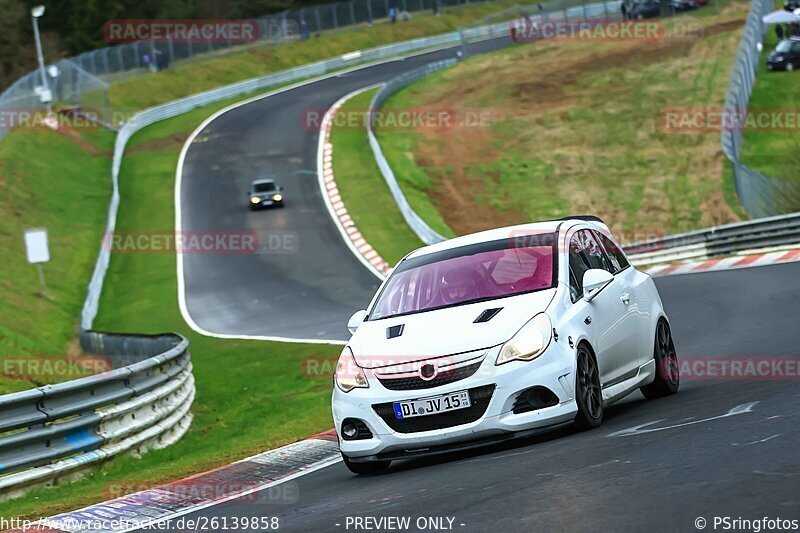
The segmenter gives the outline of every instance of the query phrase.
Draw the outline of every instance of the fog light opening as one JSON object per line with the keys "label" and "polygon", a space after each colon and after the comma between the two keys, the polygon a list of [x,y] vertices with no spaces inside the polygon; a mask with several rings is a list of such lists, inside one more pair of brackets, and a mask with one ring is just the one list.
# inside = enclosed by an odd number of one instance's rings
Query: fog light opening
{"label": "fog light opening", "polygon": [[351,440],[358,440],[369,439],[374,437],[364,421],[357,419],[348,418],[343,421],[341,427],[341,435],[342,439],[350,441]]}
{"label": "fog light opening", "polygon": [[552,391],[546,387],[541,386],[537,386],[523,391],[518,395],[513,407],[513,414],[519,414],[554,406],[559,403],[558,397]]}

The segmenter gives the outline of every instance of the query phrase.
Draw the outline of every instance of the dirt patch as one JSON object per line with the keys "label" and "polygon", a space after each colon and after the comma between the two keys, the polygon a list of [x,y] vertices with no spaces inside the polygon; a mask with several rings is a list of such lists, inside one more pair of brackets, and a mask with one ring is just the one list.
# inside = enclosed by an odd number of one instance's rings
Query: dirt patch
{"label": "dirt patch", "polygon": [[[631,100],[646,101],[651,90],[656,95],[674,92],[677,75],[704,77],[703,62],[716,60],[716,51],[707,49],[710,36],[742,30],[741,7],[733,20],[720,21],[704,26],[703,37],[690,41],[666,41],[650,43],[581,43],[571,48],[561,43],[541,43],[535,51],[486,56],[444,74],[446,81],[418,93],[419,104],[454,109],[471,109],[490,106],[495,124],[510,120],[520,126],[520,134],[496,131],[491,127],[463,127],[443,132],[423,131],[414,152],[405,155],[427,170],[434,184],[430,197],[448,225],[457,235],[528,221],[532,215],[510,207],[515,199],[492,186],[503,179],[491,170],[479,173],[476,167],[496,164],[513,151],[556,162],[553,193],[569,200],[571,212],[592,212],[604,217],[615,227],[636,227],[643,223],[618,207],[625,202],[614,196],[628,195],[637,203],[646,227],[673,228],[676,220],[689,224],[695,215],[683,201],[671,206],[665,193],[679,177],[687,175],[716,184],[716,191],[699,201],[703,225],[736,221],[737,216],[723,198],[718,135],[697,136],[697,144],[688,148],[690,156],[684,158],[674,146],[662,146],[652,135],[657,126],[658,108],[653,109],[646,122],[633,127],[634,140],[627,143],[616,139],[613,125],[594,125],[609,139],[606,146],[576,129],[575,113],[588,114],[600,107],[616,121],[643,119],[624,115]],[[637,157],[643,169],[624,169],[617,181],[595,179],[592,173],[607,167],[612,158]],[[618,74],[631,76],[657,63],[669,80],[630,87]],[[595,87],[590,83],[594,76],[608,76],[610,80]],[[700,91],[688,81],[678,89]],[[486,197],[494,197],[495,202],[487,203]],[[630,150],[640,142],[642,149]]]}
{"label": "dirt patch", "polygon": [[181,149],[189,135],[185,133],[180,134],[174,134],[167,137],[159,138],[144,142],[136,146],[126,150],[127,154],[132,154],[142,152],[152,152],[172,150],[176,148]]}
{"label": "dirt patch", "polygon": [[[83,151],[92,155],[101,156],[111,158],[113,154],[109,151],[103,150],[99,148],[87,140],[82,137],[80,133],[76,130],[67,126],[61,126],[56,132],[65,137],[78,146]],[[41,127],[41,131],[55,131],[45,127]]]}

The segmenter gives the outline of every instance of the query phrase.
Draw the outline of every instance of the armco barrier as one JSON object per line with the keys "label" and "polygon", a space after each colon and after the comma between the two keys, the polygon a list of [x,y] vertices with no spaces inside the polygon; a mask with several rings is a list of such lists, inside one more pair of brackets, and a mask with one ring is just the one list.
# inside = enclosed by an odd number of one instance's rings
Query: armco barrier
{"label": "armco barrier", "polygon": [[644,241],[623,246],[632,263],[638,266],[644,266],[684,260],[696,260],[729,255],[745,250],[764,249],[800,244],[800,213],[789,214],[714,227],[696,231],[672,235],[663,238]]}
{"label": "armco barrier", "polygon": [[413,70],[389,82],[375,94],[369,108],[369,115],[372,119],[367,122],[367,131],[368,141],[378,166],[407,224],[425,244],[433,244],[446,239],[434,230],[416,213],[408,202],[385,157],[373,130],[373,123],[376,116],[376,112],[383,104],[388,97],[404,87],[437,71],[455,64],[458,60],[453,58],[431,63],[419,69]]}
{"label": "armco barrier", "polygon": [[111,371],[58,384],[0,396],[0,500],[17,497],[30,488],[47,485],[71,479],[99,462],[126,451],[141,452],[149,448],[160,448],[177,441],[189,427],[192,417],[189,411],[195,395],[194,381],[187,339],[177,334],[153,335],[118,335],[88,331],[80,334],[84,349],[106,357],[113,363]]}

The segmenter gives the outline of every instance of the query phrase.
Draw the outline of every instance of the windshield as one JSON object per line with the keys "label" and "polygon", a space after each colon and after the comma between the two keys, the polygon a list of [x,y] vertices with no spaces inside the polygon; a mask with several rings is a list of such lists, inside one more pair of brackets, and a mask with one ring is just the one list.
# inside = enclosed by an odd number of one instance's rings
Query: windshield
{"label": "windshield", "polygon": [[370,315],[369,320],[380,319],[547,289],[555,286],[554,249],[555,233],[524,236],[522,240],[513,238],[466,246],[413,258],[400,263],[383,288]]}
{"label": "windshield", "polygon": [[257,183],[253,185],[253,192],[259,193],[266,192],[272,192],[276,190],[276,185],[272,182],[267,182],[263,183]]}
{"label": "windshield", "polygon": [[789,40],[781,40],[776,47],[776,51],[782,53],[786,53],[790,51],[792,42]]}

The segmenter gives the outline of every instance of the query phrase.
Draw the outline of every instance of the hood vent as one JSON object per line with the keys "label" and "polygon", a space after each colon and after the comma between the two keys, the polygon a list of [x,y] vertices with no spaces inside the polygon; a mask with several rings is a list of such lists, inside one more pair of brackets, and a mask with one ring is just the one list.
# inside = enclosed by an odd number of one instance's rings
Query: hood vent
{"label": "hood vent", "polygon": [[387,339],[390,339],[398,337],[402,335],[404,330],[404,324],[388,327],[386,331],[386,335]]}
{"label": "hood vent", "polygon": [[474,321],[474,323],[484,323],[489,321],[500,312],[504,308],[493,308],[491,309],[487,309],[482,312]]}

